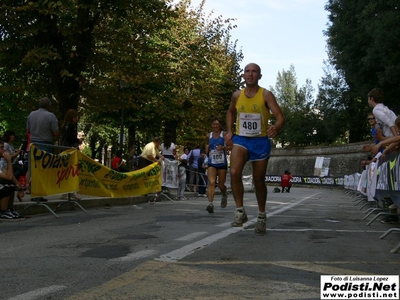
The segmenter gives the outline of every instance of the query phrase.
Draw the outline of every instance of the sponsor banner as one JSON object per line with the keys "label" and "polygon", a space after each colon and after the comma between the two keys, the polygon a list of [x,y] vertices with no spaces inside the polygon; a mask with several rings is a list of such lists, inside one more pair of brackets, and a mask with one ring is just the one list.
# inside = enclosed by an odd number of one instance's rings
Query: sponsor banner
{"label": "sponsor banner", "polygon": [[[344,178],[342,177],[330,177],[308,176],[294,176],[292,175],[293,178],[289,181],[293,184],[303,184],[327,186],[343,186],[344,184]],[[265,178],[265,182],[268,183],[281,183],[281,175],[266,175]]]}
{"label": "sponsor banner", "polygon": [[330,160],[332,160],[328,157],[316,157],[316,160],[314,170],[314,176],[317,176],[324,177],[329,175],[329,170]]}
{"label": "sponsor banner", "polygon": [[359,180],[357,188],[357,192],[358,190],[361,194],[366,195],[367,183],[367,176],[368,172],[365,170],[363,170],[363,172],[361,174],[360,180]]}
{"label": "sponsor banner", "polygon": [[357,190],[357,188],[359,184],[361,176],[361,174],[359,173],[354,173],[356,174],[346,175],[344,177],[344,187],[347,189]]}
{"label": "sponsor banner", "polygon": [[93,160],[89,157],[75,149],[68,149],[58,154],[53,154],[39,149],[33,144],[31,144],[30,159],[31,183],[31,197],[45,196],[66,193],[75,191],[84,195],[88,195],[106,197],[122,197],[137,196],[161,191],[161,166],[157,163],[135,171],[124,173],[117,172]]}
{"label": "sponsor banner", "polygon": [[384,162],[382,156],[381,156],[378,163],[377,174],[377,180],[376,189],[386,191],[400,191],[400,152],[395,153],[390,153],[386,154],[386,158]]}
{"label": "sponsor banner", "polygon": [[314,176],[320,176],[322,172],[322,168],[324,159],[324,157],[316,157],[316,159],[314,169]]}
{"label": "sponsor banner", "polygon": [[375,198],[381,199],[385,197],[390,197],[395,204],[400,208],[400,151],[395,153],[387,153],[384,161],[382,155],[379,159],[377,168],[376,173],[376,181]]}
{"label": "sponsor banner", "polygon": [[320,286],[320,299],[399,299],[399,275],[321,275]]}
{"label": "sponsor banner", "polygon": [[374,162],[370,163],[366,169],[368,173],[367,179],[368,177],[367,186],[367,193],[368,201],[374,201],[374,198],[376,190],[377,170],[377,163]]}
{"label": "sponsor banner", "polygon": [[164,186],[170,188],[178,188],[179,186],[178,170],[178,166],[179,162],[176,160],[170,160],[166,158],[165,158],[162,163],[162,186]]}
{"label": "sponsor banner", "polygon": [[68,149],[57,155],[41,150],[31,143],[30,154],[30,164],[31,180],[30,184],[31,194],[32,197],[53,195],[63,193],[79,191],[79,164],[78,151],[75,149]]}

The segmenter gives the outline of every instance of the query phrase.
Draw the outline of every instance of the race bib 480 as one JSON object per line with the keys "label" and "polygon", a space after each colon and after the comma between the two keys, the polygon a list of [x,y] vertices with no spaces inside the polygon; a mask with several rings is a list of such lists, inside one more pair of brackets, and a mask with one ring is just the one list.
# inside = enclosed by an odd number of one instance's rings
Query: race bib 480
{"label": "race bib 480", "polygon": [[257,113],[240,113],[239,117],[240,121],[240,126],[239,131],[240,129],[239,135],[244,136],[256,136],[261,134],[261,115]]}

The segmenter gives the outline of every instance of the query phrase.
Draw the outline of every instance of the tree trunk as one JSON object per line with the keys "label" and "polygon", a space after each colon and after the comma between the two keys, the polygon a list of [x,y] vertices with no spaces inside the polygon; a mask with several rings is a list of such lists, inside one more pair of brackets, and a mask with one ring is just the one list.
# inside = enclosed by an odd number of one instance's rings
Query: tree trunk
{"label": "tree trunk", "polygon": [[169,121],[165,121],[165,124],[164,137],[167,132],[171,133],[172,137],[172,142],[176,143],[176,133],[177,127],[179,123],[179,121],[175,120],[167,120]]}
{"label": "tree trunk", "polygon": [[136,147],[136,136],[135,138],[136,132],[136,126],[134,125],[129,125],[128,128],[128,154],[131,158],[135,153]]}
{"label": "tree trunk", "polygon": [[59,106],[58,117],[59,122],[62,123],[68,109],[73,109],[78,110],[79,98],[80,86],[79,82],[71,78],[60,78],[61,82],[58,86],[58,90],[56,95]]}

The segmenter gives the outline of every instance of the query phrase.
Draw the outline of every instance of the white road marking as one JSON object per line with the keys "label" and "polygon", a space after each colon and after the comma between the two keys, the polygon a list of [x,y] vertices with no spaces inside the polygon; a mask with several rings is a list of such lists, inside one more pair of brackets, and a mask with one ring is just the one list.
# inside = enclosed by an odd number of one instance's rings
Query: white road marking
{"label": "white road marking", "polygon": [[139,259],[152,255],[158,251],[154,250],[148,249],[150,250],[142,250],[137,252],[131,253],[123,257],[113,258],[115,259],[110,259],[111,262],[130,261],[138,260]]}
{"label": "white road marking", "polygon": [[42,299],[46,296],[53,293],[63,290],[67,288],[67,286],[57,285],[52,285],[54,286],[44,287],[46,288],[41,288],[22,294],[16,296],[8,299],[9,300],[27,300]]}
{"label": "white road marking", "polygon": [[356,233],[382,233],[386,231],[370,230],[343,230],[337,229],[339,230],[331,229],[317,229],[305,228],[297,229],[290,228],[286,229],[267,229],[267,231],[289,232],[306,232],[311,231],[330,232],[337,232]]}
{"label": "white road marking", "polygon": [[307,200],[321,193],[319,192],[314,194],[313,194],[309,196],[299,199],[299,200],[285,205],[279,209],[276,210],[272,212],[267,214],[267,217],[269,217],[280,213],[289,209],[293,208],[293,207],[298,205],[306,200]]}
{"label": "white road marking", "polygon": [[181,248],[160,256],[154,260],[165,262],[176,262],[189,255],[206,247],[219,240],[223,238],[244,229],[241,227],[233,227],[223,231],[205,238],[201,240],[185,246]]}
{"label": "white road marking", "polygon": [[190,234],[189,234],[185,236],[175,239],[175,240],[180,241],[189,241],[194,239],[200,236],[207,234],[209,232],[195,232]]}
{"label": "white road marking", "polygon": [[[258,220],[255,217],[254,219],[246,223],[244,227],[232,227],[207,237],[199,241],[187,245],[183,247],[168,253],[162,255],[154,259],[158,261],[169,262],[176,262],[191,254],[204,248],[221,239],[238,232],[243,230],[254,224]],[[279,209],[266,215],[269,217],[282,212],[286,210],[290,209],[308,199],[320,193],[320,192],[301,198],[299,200],[286,205]]]}
{"label": "white road marking", "polygon": [[[267,213],[267,217],[270,217],[280,213],[284,211],[288,210],[313,197],[318,194],[320,194],[320,192],[319,192],[306,197],[304,197],[302,198],[297,201],[290,203],[289,203],[278,209],[269,213]],[[257,222],[257,217],[253,219],[252,219],[245,223],[244,228],[245,229],[247,229],[252,226]]]}

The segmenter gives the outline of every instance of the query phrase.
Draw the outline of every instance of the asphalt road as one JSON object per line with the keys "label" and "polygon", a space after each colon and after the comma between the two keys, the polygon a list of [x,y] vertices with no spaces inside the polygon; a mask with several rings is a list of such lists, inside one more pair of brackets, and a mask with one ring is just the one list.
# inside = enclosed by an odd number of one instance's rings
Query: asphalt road
{"label": "asphalt road", "polygon": [[220,195],[216,197],[215,214],[208,214],[206,210],[207,198],[192,198],[187,201],[163,201],[152,205],[108,206],[89,209],[87,214],[80,210],[59,213],[59,220],[50,214],[33,215],[25,220],[17,222],[0,222],[0,252],[2,275],[0,286],[0,299],[16,300],[51,299],[225,299],[320,299],[320,275],[400,275],[400,253],[389,253],[399,243],[399,233],[392,233],[384,239],[378,239],[384,232],[394,226],[382,224],[377,221],[368,226],[361,205],[355,206],[354,198],[340,190],[292,188],[291,193],[273,193],[269,186],[267,233],[261,237],[253,231],[257,207],[254,193],[246,192],[244,202],[250,219],[244,228],[230,228],[234,210],[233,197],[229,196],[227,209],[219,208]]}

